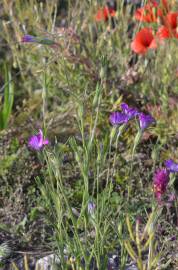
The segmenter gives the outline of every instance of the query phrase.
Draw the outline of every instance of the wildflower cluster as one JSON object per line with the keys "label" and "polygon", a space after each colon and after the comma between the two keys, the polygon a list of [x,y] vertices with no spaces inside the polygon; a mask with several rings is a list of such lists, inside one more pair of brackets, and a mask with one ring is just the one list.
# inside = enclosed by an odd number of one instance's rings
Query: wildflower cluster
{"label": "wildflower cluster", "polygon": [[131,48],[135,53],[140,54],[144,54],[150,49],[156,49],[158,45],[162,44],[165,39],[178,38],[178,34],[177,29],[178,24],[177,20],[178,16],[178,12],[171,11],[171,6],[167,0],[161,0],[159,4],[154,0],[149,0],[147,4],[142,7],[137,9],[134,15],[135,19],[141,22],[148,23],[148,24],[152,23],[156,25],[156,27],[157,31],[155,32],[152,27],[146,27],[142,28],[139,32],[137,32],[131,44]]}
{"label": "wildflower cluster", "polygon": [[[135,117],[138,117],[140,128],[142,132],[152,124],[155,123],[155,120],[151,115],[140,112],[136,109],[128,106],[126,103],[122,103],[121,106],[121,112],[117,111],[112,113],[109,118],[110,122],[113,126],[117,126],[119,125],[129,123],[127,122]],[[165,192],[166,191],[169,180],[170,173],[173,173],[178,172],[178,164],[176,163],[171,159],[165,161],[165,168],[159,169],[156,171],[154,176],[153,183],[153,188],[156,199],[160,202],[162,198],[162,196]]]}
{"label": "wildflower cluster", "polygon": [[117,112],[119,111],[114,112],[111,114],[109,119],[111,124],[115,126],[126,123],[128,123],[128,121],[138,116],[140,128],[142,131],[146,129],[148,127],[153,123],[155,122],[155,120],[151,115],[140,112],[136,109],[128,106],[126,103],[122,103],[121,106],[121,108],[122,112]]}
{"label": "wildflower cluster", "polygon": [[[144,27],[138,32],[136,34],[131,44],[131,48],[135,53],[140,54],[144,54],[150,49],[156,49],[158,45],[162,44],[165,39],[178,38],[178,32],[177,28],[178,24],[177,17],[178,19],[178,12],[171,11],[171,4],[166,0],[160,0],[159,3],[155,0],[148,0],[146,4],[135,11],[134,18],[138,21],[149,24],[153,24],[153,27],[147,27],[149,26]],[[106,6],[99,8],[95,17],[95,20],[98,22],[102,21],[107,22],[111,18],[116,17],[117,11],[116,6],[112,6],[106,5]]]}

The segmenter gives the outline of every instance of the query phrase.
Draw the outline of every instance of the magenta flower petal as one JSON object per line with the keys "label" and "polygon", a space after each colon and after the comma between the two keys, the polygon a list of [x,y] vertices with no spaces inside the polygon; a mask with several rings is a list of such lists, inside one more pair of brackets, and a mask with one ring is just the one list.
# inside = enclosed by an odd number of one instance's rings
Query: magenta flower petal
{"label": "magenta flower petal", "polygon": [[171,159],[167,160],[166,159],[165,164],[166,168],[171,172],[178,172],[178,164],[176,163]]}
{"label": "magenta flower petal", "polygon": [[43,137],[43,133],[41,129],[39,129],[39,133],[36,135],[31,136],[28,142],[28,145],[31,149],[39,151],[37,150],[39,150],[43,148],[43,146],[49,144],[49,143],[48,139],[44,139]]}
{"label": "magenta flower petal", "polygon": [[109,119],[111,124],[115,126],[115,125],[119,125],[125,123],[127,123],[129,119],[127,115],[123,113],[119,112],[114,112],[110,115]]}
{"label": "magenta flower petal", "polygon": [[36,135],[38,139],[39,147],[41,148],[43,145],[43,133],[41,129],[39,129],[39,133]]}
{"label": "magenta flower petal", "polygon": [[44,139],[46,140],[43,140],[43,145],[48,145],[49,144],[49,140],[48,139]]}
{"label": "magenta flower petal", "polygon": [[154,176],[153,183],[153,187],[155,195],[158,200],[160,200],[162,195],[165,193],[167,186],[167,185],[169,181],[169,172],[164,168],[165,169],[161,169],[157,170]]}
{"label": "magenta flower petal", "polygon": [[38,150],[40,150],[41,146],[40,147],[38,136],[34,135],[35,136],[31,136],[29,140],[28,145],[31,149]]}
{"label": "magenta flower petal", "polygon": [[143,130],[150,126],[152,124],[156,122],[154,118],[150,115],[149,114],[139,113],[139,118],[140,128]]}
{"label": "magenta flower petal", "polygon": [[121,106],[122,112],[128,116],[129,120],[133,118],[138,115],[138,110],[134,108],[130,107],[125,103],[122,103]]}

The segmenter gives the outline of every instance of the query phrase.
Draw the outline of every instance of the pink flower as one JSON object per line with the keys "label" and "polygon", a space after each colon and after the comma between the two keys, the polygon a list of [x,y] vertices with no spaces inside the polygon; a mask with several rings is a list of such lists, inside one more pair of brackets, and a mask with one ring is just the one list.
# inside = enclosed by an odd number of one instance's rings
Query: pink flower
{"label": "pink flower", "polygon": [[40,129],[39,128],[39,133],[36,135],[34,135],[29,138],[28,145],[31,149],[36,150],[37,150],[37,151],[42,149],[45,145],[49,144],[49,140],[48,139],[44,139],[42,130]]}
{"label": "pink flower", "polygon": [[159,201],[160,201],[162,196],[165,192],[167,187],[167,185],[169,181],[169,172],[164,168],[165,169],[161,169],[157,170],[154,176],[153,183],[153,188],[155,195],[156,199]]}

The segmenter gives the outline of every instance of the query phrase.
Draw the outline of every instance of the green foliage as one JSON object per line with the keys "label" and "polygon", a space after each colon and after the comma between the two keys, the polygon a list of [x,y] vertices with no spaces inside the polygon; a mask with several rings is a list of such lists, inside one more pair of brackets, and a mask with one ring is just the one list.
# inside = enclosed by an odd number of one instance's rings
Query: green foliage
{"label": "green foliage", "polygon": [[[154,208],[152,212],[148,219],[147,224],[146,224],[142,234],[141,235],[140,227],[140,223],[139,219],[136,220],[135,233],[133,231],[132,225],[131,225],[129,217],[127,215],[126,220],[127,227],[129,234],[129,241],[128,239],[124,241],[124,245],[125,245],[127,251],[133,260],[137,262],[138,269],[141,270],[148,270],[155,269],[157,266],[162,255],[162,248],[160,252],[157,252],[157,248],[158,244],[156,241],[155,236],[155,226],[161,213],[162,209],[158,209]],[[143,254],[147,249],[148,257],[145,261]],[[136,246],[136,251],[134,250],[134,246]]]}
{"label": "green foliage", "polygon": [[4,66],[5,82],[3,88],[4,88],[3,97],[3,102],[0,108],[0,129],[4,129],[7,127],[12,110],[14,99],[14,88],[11,76],[11,74],[10,70],[9,70],[7,65]]}
{"label": "green foliage", "polygon": [[11,154],[13,155],[7,155],[4,157],[0,159],[0,175],[3,176],[12,165],[15,160],[16,160],[17,156],[16,154]]}

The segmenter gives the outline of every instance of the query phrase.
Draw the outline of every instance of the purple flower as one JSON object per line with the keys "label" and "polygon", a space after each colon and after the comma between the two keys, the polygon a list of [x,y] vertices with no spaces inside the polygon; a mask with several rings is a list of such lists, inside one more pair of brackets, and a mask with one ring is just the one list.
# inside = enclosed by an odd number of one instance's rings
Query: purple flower
{"label": "purple flower", "polygon": [[150,115],[149,114],[139,113],[139,121],[141,130],[143,130],[150,126],[152,123],[155,123],[155,119]]}
{"label": "purple flower", "polygon": [[28,35],[24,35],[22,38],[21,42],[26,43],[37,43],[39,44],[52,46],[53,45],[57,45],[57,43],[53,40],[43,37],[37,37],[30,35],[26,34]]}
{"label": "purple flower", "polygon": [[171,193],[168,198],[168,202],[171,203],[169,202],[174,202],[176,200],[176,196],[175,193]]}
{"label": "purple flower", "polygon": [[91,215],[93,215],[95,210],[96,206],[91,200],[88,204],[88,213]]}
{"label": "purple flower", "polygon": [[48,139],[44,139],[42,130],[40,129],[39,128],[39,133],[36,135],[31,136],[28,142],[28,145],[31,149],[38,150],[42,149],[44,145],[45,145],[49,144],[49,140]]}
{"label": "purple flower", "polygon": [[168,240],[172,241],[175,241],[177,239],[175,235],[173,236]]}
{"label": "purple flower", "polygon": [[126,123],[131,119],[138,115],[138,113],[137,109],[129,107],[126,103],[122,103],[121,106],[122,112],[113,112],[110,116],[110,123],[113,125],[117,125],[121,124]]}
{"label": "purple flower", "polygon": [[125,103],[122,103],[121,106],[122,112],[128,116],[129,120],[133,118],[139,114],[137,109],[130,107]]}
{"label": "purple flower", "polygon": [[28,35],[24,35],[22,38],[21,42],[27,43],[25,42],[29,43],[33,42],[37,42],[37,40],[35,36],[30,35],[26,34]]}
{"label": "purple flower", "polygon": [[164,168],[165,169],[161,169],[157,170],[154,176],[153,183],[153,188],[156,198],[160,201],[162,194],[164,194],[166,190],[168,182],[169,182],[169,172]]}
{"label": "purple flower", "polygon": [[113,125],[117,125],[125,123],[127,123],[129,119],[127,115],[123,113],[119,112],[114,112],[111,114],[109,119],[111,124]]}
{"label": "purple flower", "polygon": [[171,172],[178,172],[178,164],[176,163],[171,159],[167,160],[166,159],[165,164],[166,168]]}

